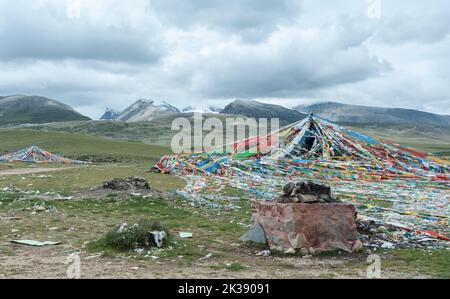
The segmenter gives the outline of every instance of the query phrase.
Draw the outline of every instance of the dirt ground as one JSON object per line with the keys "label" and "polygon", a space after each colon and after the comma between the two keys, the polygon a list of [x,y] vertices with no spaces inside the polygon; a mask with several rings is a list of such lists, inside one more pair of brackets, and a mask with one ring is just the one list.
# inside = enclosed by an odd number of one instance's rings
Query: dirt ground
{"label": "dirt ground", "polygon": [[21,175],[34,174],[39,173],[43,173],[59,171],[67,170],[72,168],[74,167],[63,167],[59,168],[17,168],[4,170],[0,170],[0,177],[2,176]]}
{"label": "dirt ground", "polygon": [[[281,278],[291,279],[298,278],[366,278],[366,266],[360,262],[366,258],[362,255],[351,257],[313,257],[306,258],[298,257],[257,257],[244,250],[240,250],[233,259],[228,262],[240,261],[238,263],[252,265],[247,269],[236,271],[214,268],[218,261],[213,256],[209,259],[196,261],[189,265],[182,265],[175,260],[170,262],[148,261],[143,261],[127,258],[108,258],[81,252],[80,257],[80,273],[82,279],[95,278],[105,279],[110,278],[207,278],[211,279],[236,278],[262,279]],[[42,247],[31,247],[22,245],[10,244],[11,250],[15,251],[13,256],[4,255],[0,256],[0,278],[67,278],[67,270],[69,266],[67,262],[71,250],[61,245]],[[414,273],[402,274],[389,271],[384,271],[381,278],[418,278],[423,277]],[[363,267],[348,267],[352,262]]]}

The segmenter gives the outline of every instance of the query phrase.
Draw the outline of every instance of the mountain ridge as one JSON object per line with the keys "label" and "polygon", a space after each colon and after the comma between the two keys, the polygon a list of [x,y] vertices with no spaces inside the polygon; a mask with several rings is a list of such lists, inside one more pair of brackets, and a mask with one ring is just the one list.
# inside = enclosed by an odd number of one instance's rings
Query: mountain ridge
{"label": "mountain ridge", "polygon": [[302,119],[306,117],[307,115],[280,105],[262,103],[257,101],[251,100],[242,100],[238,99],[230,103],[219,113],[223,114],[238,115],[242,115],[247,117],[260,118],[278,118],[281,125],[286,125],[297,121]]}
{"label": "mountain ridge", "polygon": [[0,96],[0,125],[36,124],[43,123],[56,122],[75,121],[90,120],[90,118],[83,115],[76,111],[71,107],[56,100],[40,96],[14,95],[10,96]]}
{"label": "mountain ridge", "polygon": [[313,113],[318,116],[332,122],[343,123],[370,124],[413,124],[420,123],[428,125],[450,127],[450,115],[442,115],[413,109],[401,108],[375,107],[339,103],[331,101],[306,105],[299,105],[292,108],[297,111],[305,113]]}

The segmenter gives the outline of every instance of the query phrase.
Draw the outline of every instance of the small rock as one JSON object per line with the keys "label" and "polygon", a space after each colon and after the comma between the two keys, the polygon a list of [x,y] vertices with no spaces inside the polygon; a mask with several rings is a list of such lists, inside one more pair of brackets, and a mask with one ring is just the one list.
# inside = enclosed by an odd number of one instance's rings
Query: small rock
{"label": "small rock", "polygon": [[291,182],[284,186],[283,190],[284,194],[284,196],[288,197],[289,196],[291,195],[296,185],[294,185],[296,184]]}
{"label": "small rock", "polygon": [[305,256],[308,255],[309,252],[308,251],[306,248],[301,248],[300,251],[301,255]]}
{"label": "small rock", "polygon": [[286,252],[283,253],[288,254],[296,254],[296,250],[294,248],[290,248],[284,251]]}
{"label": "small rock", "polygon": [[352,249],[353,252],[358,252],[362,250],[363,248],[363,243],[359,240],[358,240],[353,244]]}
{"label": "small rock", "polygon": [[44,206],[36,205],[37,206],[33,206],[33,210],[37,212],[42,212],[46,211],[46,208]]}

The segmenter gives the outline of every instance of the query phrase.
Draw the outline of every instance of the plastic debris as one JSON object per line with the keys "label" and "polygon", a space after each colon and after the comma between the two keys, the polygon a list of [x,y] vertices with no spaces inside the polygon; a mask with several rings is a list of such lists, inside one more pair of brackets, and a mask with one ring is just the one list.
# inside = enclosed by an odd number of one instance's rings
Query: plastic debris
{"label": "plastic debris", "polygon": [[261,251],[257,253],[256,252],[256,256],[258,256],[267,257],[271,255],[271,251],[269,250],[263,250]]}
{"label": "plastic debris", "polygon": [[179,232],[180,239],[181,238],[191,238],[193,237],[193,233],[189,232]]}
{"label": "plastic debris", "polygon": [[52,245],[57,245],[61,243],[62,242],[58,242],[48,241],[42,242],[34,240],[12,240],[14,241],[10,241],[13,243],[25,245],[41,247],[41,246]]}
{"label": "plastic debris", "polygon": [[199,259],[199,261],[205,260],[211,258],[213,255],[213,253],[208,253],[207,255]]}

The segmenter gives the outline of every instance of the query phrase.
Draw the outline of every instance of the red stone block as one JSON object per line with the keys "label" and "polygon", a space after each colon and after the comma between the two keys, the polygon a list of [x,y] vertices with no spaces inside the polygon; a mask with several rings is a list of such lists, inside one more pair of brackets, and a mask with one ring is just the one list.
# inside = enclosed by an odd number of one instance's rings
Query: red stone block
{"label": "red stone block", "polygon": [[358,236],[356,225],[356,214],[355,208],[352,204],[337,203],[315,204],[293,203],[281,203],[257,201],[253,203],[253,208],[255,212],[254,220],[262,226],[265,232],[268,244],[272,250],[283,252],[291,252],[314,253],[339,249],[351,252]]}

